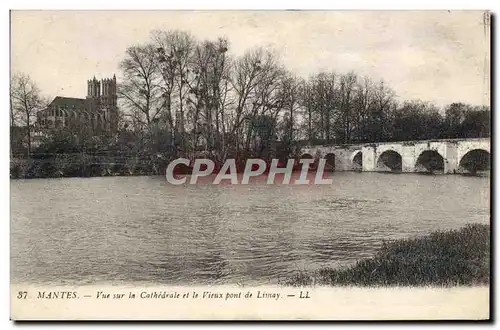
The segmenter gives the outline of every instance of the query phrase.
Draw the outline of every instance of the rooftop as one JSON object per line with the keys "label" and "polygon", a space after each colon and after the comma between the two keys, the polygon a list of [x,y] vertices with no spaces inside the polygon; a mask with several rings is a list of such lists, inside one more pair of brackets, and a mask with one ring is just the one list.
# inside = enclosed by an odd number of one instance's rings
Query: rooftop
{"label": "rooftop", "polygon": [[54,99],[50,104],[49,106],[63,106],[69,108],[75,107],[76,108],[81,108],[85,106],[85,99],[66,97],[56,96]]}

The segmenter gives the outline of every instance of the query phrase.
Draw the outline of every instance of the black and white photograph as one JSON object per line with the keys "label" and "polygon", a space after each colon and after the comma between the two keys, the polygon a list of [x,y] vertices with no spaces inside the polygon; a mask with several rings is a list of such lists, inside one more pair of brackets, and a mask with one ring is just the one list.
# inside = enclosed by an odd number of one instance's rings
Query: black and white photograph
{"label": "black and white photograph", "polygon": [[491,136],[491,12],[483,10],[340,11],[328,10],[10,10],[10,280],[11,320],[206,320],[490,320],[491,230],[490,190]]}

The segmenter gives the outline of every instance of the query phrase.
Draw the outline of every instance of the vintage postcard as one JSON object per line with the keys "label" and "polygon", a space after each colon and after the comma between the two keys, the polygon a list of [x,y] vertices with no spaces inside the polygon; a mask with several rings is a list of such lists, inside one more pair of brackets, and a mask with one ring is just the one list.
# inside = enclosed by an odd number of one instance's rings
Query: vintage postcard
{"label": "vintage postcard", "polygon": [[10,204],[11,320],[488,320],[490,316],[490,116],[490,12],[482,11],[59,11],[13,10],[10,14],[11,34],[10,121]]}

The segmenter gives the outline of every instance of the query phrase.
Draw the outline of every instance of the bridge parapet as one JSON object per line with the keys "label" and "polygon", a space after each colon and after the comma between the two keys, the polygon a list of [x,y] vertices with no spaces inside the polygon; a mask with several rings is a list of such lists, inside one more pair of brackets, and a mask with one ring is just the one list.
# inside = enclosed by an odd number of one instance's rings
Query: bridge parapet
{"label": "bridge parapet", "polygon": [[[353,145],[338,145],[304,146],[301,150],[303,154],[308,154],[314,158],[324,158],[329,154],[335,155],[335,170],[342,171],[357,170],[361,167],[363,171],[398,171],[402,172],[431,171],[437,171],[447,173],[463,172],[465,167],[463,160],[465,156],[470,157],[471,153],[482,155],[478,161],[485,162],[487,158],[489,168],[490,138],[472,138],[470,139],[442,139],[414,141],[368,143]],[[487,165],[482,164],[481,168]],[[467,163],[472,162],[468,159]]]}

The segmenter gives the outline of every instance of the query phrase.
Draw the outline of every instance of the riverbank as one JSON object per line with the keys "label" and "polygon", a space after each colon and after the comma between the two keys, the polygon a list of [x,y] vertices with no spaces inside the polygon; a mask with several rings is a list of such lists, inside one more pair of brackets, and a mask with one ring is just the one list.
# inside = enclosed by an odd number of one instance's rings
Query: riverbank
{"label": "riverbank", "polygon": [[324,268],[312,273],[300,272],[285,280],[282,284],[289,286],[309,286],[314,285],[347,286],[423,286],[489,285],[490,272],[490,225],[471,224],[459,230],[441,231],[435,232],[427,236],[400,240],[383,244],[383,245],[374,257],[360,260],[354,266],[336,269]]}
{"label": "riverbank", "polygon": [[[10,164],[10,179],[50,178],[73,177],[97,177],[120,176],[148,176],[165,175],[169,162],[166,158],[156,157],[102,157],[84,154],[60,154],[55,157],[44,159],[12,158]],[[181,164],[175,165],[174,174],[179,175],[188,175],[192,173],[194,167]],[[244,172],[246,164],[246,160],[237,160],[236,165],[236,170],[239,175]],[[212,173],[217,174],[223,168],[222,163],[216,163]],[[294,172],[299,172],[303,169],[301,164],[296,163],[293,169]],[[268,173],[270,168],[270,162],[267,161],[264,173]],[[285,162],[280,162],[277,166],[281,168],[286,166]],[[202,164],[201,170],[206,170],[207,166]],[[259,166],[253,165],[252,170],[257,170]],[[311,165],[311,171],[315,171],[316,167]]]}
{"label": "riverbank", "polygon": [[[98,177],[121,176],[150,176],[165,175],[166,169],[168,165],[168,161],[162,158],[152,159],[122,158],[118,160],[115,158],[95,157],[77,154],[78,155],[62,155],[58,157],[50,159],[38,159],[16,158],[11,159],[10,164],[10,179],[34,179],[53,178],[76,177]],[[179,175],[188,175],[192,173],[193,168],[183,164],[179,164],[175,167],[174,174]],[[458,175],[480,177],[489,177],[490,173],[486,172],[468,173],[454,173]],[[445,175],[442,173],[410,172],[414,174],[427,175]],[[243,173],[245,168],[244,163],[237,165],[237,170],[238,174]],[[301,172],[302,166],[296,164],[293,169],[293,172]],[[214,169],[213,174],[217,174],[222,167],[219,165]],[[382,172],[378,173],[397,174],[405,174],[405,172]],[[312,165],[309,172],[315,172],[316,168]],[[264,174],[269,172],[269,164],[267,164]],[[279,163],[277,167],[285,167],[285,163]],[[327,168],[324,172],[329,172],[336,171]],[[351,172],[363,172],[358,170],[354,170]],[[256,170],[256,165],[251,170]],[[206,169],[205,165],[202,169]]]}
{"label": "riverbank", "polygon": [[167,163],[164,159],[155,160],[130,158],[115,159],[117,158],[94,157],[87,155],[62,155],[55,158],[47,159],[37,159],[17,158],[11,159],[10,166],[10,178],[15,179],[50,178],[73,177],[96,177],[119,176],[136,176],[159,175],[164,175]]}

